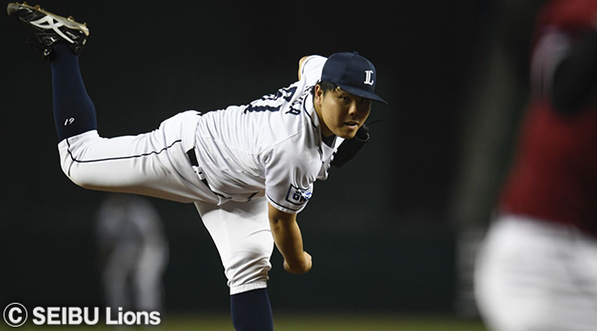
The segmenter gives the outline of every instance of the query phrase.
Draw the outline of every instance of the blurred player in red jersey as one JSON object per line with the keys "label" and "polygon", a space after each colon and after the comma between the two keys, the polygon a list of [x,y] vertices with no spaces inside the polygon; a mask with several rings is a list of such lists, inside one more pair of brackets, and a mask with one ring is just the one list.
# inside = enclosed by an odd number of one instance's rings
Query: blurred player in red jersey
{"label": "blurred player in red jersey", "polygon": [[532,94],[526,118],[523,124],[516,159],[500,198],[497,218],[492,225],[478,258],[475,279],[475,290],[480,312],[491,331],[597,331],[597,0],[557,0],[548,2],[539,13],[533,41],[530,78]]}

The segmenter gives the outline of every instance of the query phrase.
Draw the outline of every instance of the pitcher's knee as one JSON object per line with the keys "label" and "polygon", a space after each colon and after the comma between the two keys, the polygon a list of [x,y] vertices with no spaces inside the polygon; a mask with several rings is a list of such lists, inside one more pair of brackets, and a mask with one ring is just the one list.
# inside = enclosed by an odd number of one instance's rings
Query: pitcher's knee
{"label": "pitcher's knee", "polygon": [[96,189],[100,189],[101,187],[97,185],[97,181],[92,174],[80,170],[75,167],[69,167],[67,168],[63,168],[63,171],[68,178],[76,185],[83,188],[92,190]]}
{"label": "pitcher's knee", "polygon": [[268,274],[271,269],[271,264],[269,260],[269,256],[263,256],[259,257],[253,256],[253,259],[240,259],[225,270],[231,295],[245,292],[257,289],[266,288],[269,278]]}
{"label": "pitcher's knee", "polygon": [[104,169],[100,174],[90,170],[88,165],[85,171],[81,165],[89,164],[90,160],[83,157],[89,149],[94,147],[97,142],[102,140],[96,130],[92,130],[63,140],[58,144],[58,148],[60,157],[61,168],[63,172],[72,182],[81,187],[91,189],[98,188],[99,184],[105,181],[105,177],[111,171]]}

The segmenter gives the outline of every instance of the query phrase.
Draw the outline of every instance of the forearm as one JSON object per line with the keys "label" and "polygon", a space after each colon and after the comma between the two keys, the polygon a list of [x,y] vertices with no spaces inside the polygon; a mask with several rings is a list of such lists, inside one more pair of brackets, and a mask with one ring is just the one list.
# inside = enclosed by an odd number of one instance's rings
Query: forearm
{"label": "forearm", "polygon": [[296,214],[293,214],[281,211],[268,203],[268,215],[270,223],[270,227],[274,241],[278,249],[284,258],[284,269],[288,272],[295,274],[302,274],[308,272],[312,266],[312,258],[308,253],[303,250],[303,242],[301,232],[296,220]]}
{"label": "forearm", "polygon": [[274,219],[270,218],[270,225],[275,244],[290,268],[297,271],[303,270],[307,268],[307,262],[304,255],[303,242],[300,229],[295,219],[287,220]]}

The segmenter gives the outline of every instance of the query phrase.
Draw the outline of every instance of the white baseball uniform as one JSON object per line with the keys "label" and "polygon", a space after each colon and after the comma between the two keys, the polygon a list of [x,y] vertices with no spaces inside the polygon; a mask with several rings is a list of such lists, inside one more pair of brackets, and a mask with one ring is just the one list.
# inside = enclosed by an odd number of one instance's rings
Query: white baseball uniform
{"label": "white baseball uniform", "polygon": [[[310,56],[303,64],[300,80],[291,85],[243,106],[233,106],[204,114],[194,111],[183,112],[164,121],[156,131],[138,135],[103,139],[95,130],[65,139],[58,144],[63,172],[76,184],[91,189],[142,194],[185,203],[195,203],[204,223],[218,248],[232,294],[266,287],[267,274],[271,267],[269,260],[273,249],[273,240],[267,215],[267,201],[279,210],[290,213],[298,213],[304,208],[311,197],[315,180],[326,180],[334,152],[344,139],[337,137],[330,147],[322,141],[321,125],[315,111],[310,90],[320,79],[326,57]],[[198,162],[194,166],[189,151],[195,155]]]}
{"label": "white baseball uniform", "polygon": [[591,331],[597,328],[597,253],[597,246],[593,237],[573,227],[517,215],[504,215],[493,224],[478,256],[475,274],[475,291],[477,302],[487,325],[490,330],[525,331],[531,330],[560,331]]}

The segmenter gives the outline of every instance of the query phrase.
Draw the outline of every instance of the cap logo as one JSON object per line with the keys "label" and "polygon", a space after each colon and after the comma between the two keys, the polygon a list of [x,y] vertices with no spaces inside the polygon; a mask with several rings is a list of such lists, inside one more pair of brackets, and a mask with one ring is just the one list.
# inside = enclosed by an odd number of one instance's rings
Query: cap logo
{"label": "cap logo", "polygon": [[365,70],[365,79],[364,84],[368,85],[373,86],[374,82],[372,78],[373,78],[373,75],[374,71],[372,70]]}

